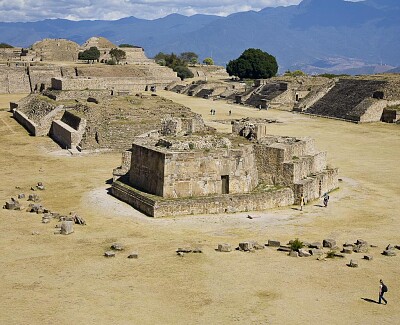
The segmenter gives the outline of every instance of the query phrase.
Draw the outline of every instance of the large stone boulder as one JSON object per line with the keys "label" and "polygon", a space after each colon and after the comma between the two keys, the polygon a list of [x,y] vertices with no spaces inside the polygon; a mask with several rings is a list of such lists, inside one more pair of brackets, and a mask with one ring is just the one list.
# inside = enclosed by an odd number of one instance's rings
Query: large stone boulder
{"label": "large stone boulder", "polygon": [[274,240],[268,240],[268,246],[273,247],[280,247],[281,244],[280,241]]}

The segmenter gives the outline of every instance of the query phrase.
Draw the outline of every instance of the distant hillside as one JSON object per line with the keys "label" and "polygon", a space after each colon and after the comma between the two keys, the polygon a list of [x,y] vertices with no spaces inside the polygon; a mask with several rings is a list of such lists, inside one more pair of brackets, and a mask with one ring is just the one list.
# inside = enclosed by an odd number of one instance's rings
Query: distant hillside
{"label": "distant hillside", "polygon": [[26,23],[0,23],[0,42],[26,47],[43,38],[66,38],[81,44],[91,36],[104,36],[116,44],[129,43],[141,46],[146,50],[147,55],[151,57],[160,51],[179,53],[185,51],[193,51],[199,54],[201,59],[212,56],[217,64],[225,65],[229,60],[236,58],[246,49],[251,47],[260,48],[277,57],[281,72],[287,69],[304,69],[311,73],[320,73],[324,72],[356,74],[360,73],[383,72],[400,65],[400,0],[367,0],[359,2],[353,2],[341,0],[305,0],[296,6],[266,8],[258,12],[251,11],[233,14],[227,17],[204,15],[195,15],[190,17],[174,14],[157,20],[147,20],[131,17],[113,21],[71,21],[58,19]]}

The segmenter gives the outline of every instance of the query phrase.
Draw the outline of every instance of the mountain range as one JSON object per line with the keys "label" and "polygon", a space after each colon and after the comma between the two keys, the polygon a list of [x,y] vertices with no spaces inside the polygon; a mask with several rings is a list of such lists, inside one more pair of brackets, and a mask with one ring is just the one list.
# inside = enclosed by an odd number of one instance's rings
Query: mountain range
{"label": "mountain range", "polygon": [[16,46],[28,47],[35,42],[45,38],[65,38],[81,44],[93,36],[104,36],[115,44],[128,43],[143,47],[150,58],[159,52],[166,53],[192,51],[198,54],[201,60],[211,56],[217,64],[225,65],[229,60],[236,59],[246,48],[259,48],[275,56],[281,71],[301,69],[309,73],[342,73],[357,74],[383,72],[400,67],[400,0],[366,0],[358,2],[339,0],[303,0],[300,4],[284,7],[266,8],[257,12],[253,11],[236,13],[225,17],[210,15],[196,15],[188,17],[176,14],[153,20],[140,19],[132,17],[111,21],[100,20],[72,21],[61,19],[50,19],[34,22],[0,23],[0,41]]}

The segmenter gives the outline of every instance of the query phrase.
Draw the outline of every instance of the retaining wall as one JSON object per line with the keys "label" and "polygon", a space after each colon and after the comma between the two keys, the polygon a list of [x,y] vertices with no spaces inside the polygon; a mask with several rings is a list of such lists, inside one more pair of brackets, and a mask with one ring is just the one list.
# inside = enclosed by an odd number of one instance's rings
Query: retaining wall
{"label": "retaining wall", "polygon": [[278,207],[287,206],[294,203],[294,198],[293,191],[289,188],[281,189],[269,192],[265,192],[244,194],[234,194],[204,197],[200,197],[168,200],[158,198],[154,196],[149,196],[145,193],[139,191],[119,181],[117,181],[112,184],[111,194],[121,200],[131,205],[136,209],[152,217],[159,217],[179,215],[188,215],[230,213],[249,211],[260,211]]}

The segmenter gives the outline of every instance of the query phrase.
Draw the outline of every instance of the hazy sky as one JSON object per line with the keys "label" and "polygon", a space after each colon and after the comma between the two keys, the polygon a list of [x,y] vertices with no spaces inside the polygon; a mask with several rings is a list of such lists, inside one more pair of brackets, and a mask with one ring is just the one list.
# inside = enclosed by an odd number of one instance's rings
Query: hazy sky
{"label": "hazy sky", "polygon": [[73,20],[114,20],[129,16],[134,16],[138,18],[153,19],[165,16],[172,13],[178,13],[188,16],[196,14],[209,14],[225,16],[235,12],[253,10],[257,11],[266,7],[284,6],[298,4],[301,0],[193,0],[94,0],[0,0],[0,22],[33,21],[55,18],[63,18]]}

